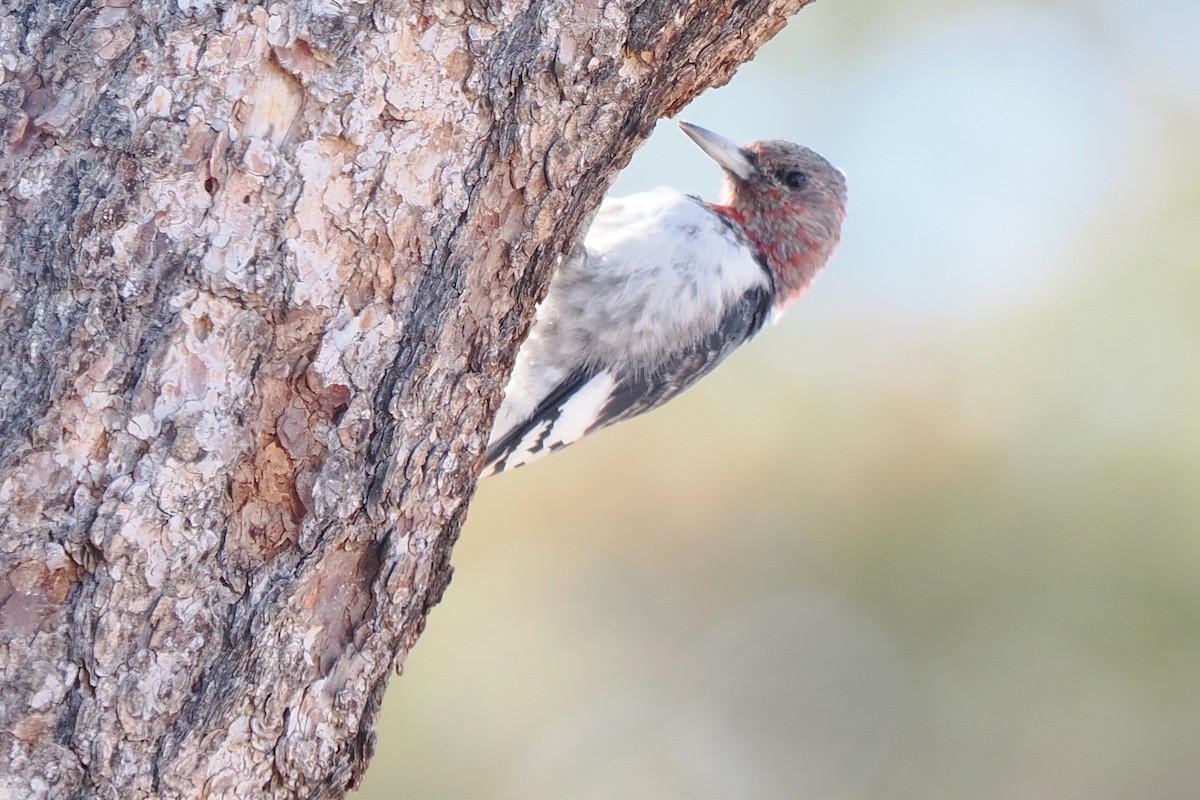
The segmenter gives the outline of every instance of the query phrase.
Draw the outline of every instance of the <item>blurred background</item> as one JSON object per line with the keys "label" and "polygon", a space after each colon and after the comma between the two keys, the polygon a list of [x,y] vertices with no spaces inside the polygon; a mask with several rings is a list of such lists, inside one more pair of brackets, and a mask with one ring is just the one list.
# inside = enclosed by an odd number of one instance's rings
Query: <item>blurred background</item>
{"label": "blurred background", "polygon": [[[841,251],[807,296],[708,379],[663,410],[604,432],[552,458],[482,483],[455,555],[456,577],[386,702],[376,756],[358,798],[610,799],[1173,798],[1200,798],[1200,2],[1193,0],[820,1],[805,10],[726,87],[706,94],[682,116],[738,140],[784,137],[815,147],[849,174],[851,202]],[[715,198],[720,171],[667,121],[616,183],[617,195],[668,184]]]}

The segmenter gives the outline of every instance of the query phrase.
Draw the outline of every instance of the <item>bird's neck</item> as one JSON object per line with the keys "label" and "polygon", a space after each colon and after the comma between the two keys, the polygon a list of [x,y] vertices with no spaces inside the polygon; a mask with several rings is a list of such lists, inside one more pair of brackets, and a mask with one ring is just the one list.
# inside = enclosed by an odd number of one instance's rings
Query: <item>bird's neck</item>
{"label": "bird's neck", "polygon": [[[788,214],[784,217],[765,217],[759,214],[748,215],[736,206],[712,203],[713,210],[738,226],[755,248],[772,273],[775,283],[776,301],[782,308],[800,297],[832,254],[838,243],[838,229],[831,230],[818,219],[801,211]],[[780,226],[781,219],[788,219],[788,224]]]}
{"label": "bird's neck", "polygon": [[714,203],[707,204],[715,211],[722,216],[734,222],[744,231],[746,230],[746,217],[741,211],[731,205],[727,205]]}

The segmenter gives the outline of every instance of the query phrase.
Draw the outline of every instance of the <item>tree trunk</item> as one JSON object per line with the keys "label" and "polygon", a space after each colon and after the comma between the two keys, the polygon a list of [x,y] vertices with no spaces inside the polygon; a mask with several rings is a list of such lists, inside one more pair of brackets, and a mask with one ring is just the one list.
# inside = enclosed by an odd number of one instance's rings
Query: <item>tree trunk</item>
{"label": "tree trunk", "polygon": [[732,73],[807,0],[509,2],[213,4],[212,0],[0,3],[0,750],[8,760],[0,797],[338,797],[359,781],[372,750],[376,715],[391,669],[401,666],[450,577],[449,552],[463,519],[507,373],[554,263],[654,122]]}

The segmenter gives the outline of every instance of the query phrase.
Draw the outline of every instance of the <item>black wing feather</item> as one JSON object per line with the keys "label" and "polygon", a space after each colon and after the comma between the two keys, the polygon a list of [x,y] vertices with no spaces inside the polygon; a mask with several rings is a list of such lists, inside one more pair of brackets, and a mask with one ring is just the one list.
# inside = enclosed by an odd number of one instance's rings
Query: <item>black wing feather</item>
{"label": "black wing feather", "polygon": [[[517,425],[504,436],[490,445],[487,452],[486,461],[487,468],[491,468],[508,456],[532,429],[543,423],[552,423],[560,413],[562,404],[601,370],[594,368],[583,367],[575,370],[552,391],[546,397],[526,420]],[[543,437],[549,433],[553,424],[548,424],[543,432]]]}

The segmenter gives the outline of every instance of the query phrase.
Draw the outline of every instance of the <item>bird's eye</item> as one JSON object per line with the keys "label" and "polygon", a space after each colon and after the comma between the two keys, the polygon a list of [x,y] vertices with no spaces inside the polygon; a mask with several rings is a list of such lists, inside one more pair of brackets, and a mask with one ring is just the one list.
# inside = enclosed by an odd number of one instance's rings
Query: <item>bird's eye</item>
{"label": "bird's eye", "polygon": [[797,190],[803,187],[808,182],[808,177],[803,171],[788,171],[780,174],[780,180],[786,187],[793,190]]}

